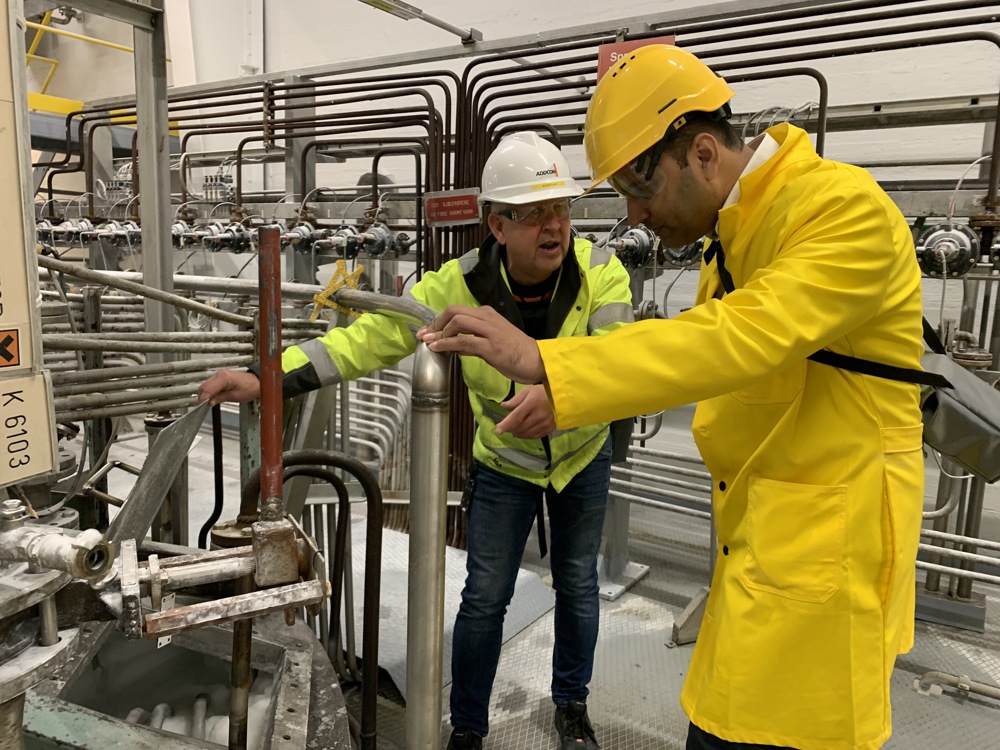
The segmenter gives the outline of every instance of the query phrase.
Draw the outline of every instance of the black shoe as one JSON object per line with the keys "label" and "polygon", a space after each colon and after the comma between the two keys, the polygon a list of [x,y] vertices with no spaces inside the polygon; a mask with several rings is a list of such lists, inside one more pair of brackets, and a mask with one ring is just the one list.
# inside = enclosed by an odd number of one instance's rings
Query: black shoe
{"label": "black shoe", "polygon": [[471,731],[455,728],[452,732],[447,746],[447,750],[481,750],[482,746],[482,737]]}
{"label": "black shoe", "polygon": [[555,725],[561,739],[560,750],[599,750],[599,746],[596,740],[596,736],[587,713],[587,707],[585,701],[570,700],[565,707],[556,706],[555,717]]}

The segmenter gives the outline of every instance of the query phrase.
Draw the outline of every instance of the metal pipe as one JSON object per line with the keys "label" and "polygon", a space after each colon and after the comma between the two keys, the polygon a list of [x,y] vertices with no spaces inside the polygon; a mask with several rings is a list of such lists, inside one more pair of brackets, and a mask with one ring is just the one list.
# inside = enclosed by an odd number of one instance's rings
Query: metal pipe
{"label": "metal pipe", "polygon": [[74,422],[107,417],[125,416],[174,409],[179,409],[194,406],[197,402],[197,395],[165,401],[147,401],[135,404],[89,409],[58,411],[56,413],[57,422],[63,423]]}
{"label": "metal pipe", "polygon": [[[361,750],[375,750],[378,677],[378,644],[383,513],[383,501],[379,487],[374,478],[360,463],[340,455],[336,464],[359,479],[367,504],[367,516],[363,616],[362,701],[360,740]],[[323,479],[331,484],[337,493],[339,503],[335,531],[333,507],[327,507],[327,544],[336,552],[328,555],[332,591],[329,620],[331,627],[322,640],[342,679],[348,679],[343,663],[340,624],[341,598],[344,587],[351,588],[351,581],[344,573],[350,546],[348,531],[350,515],[350,499],[345,484],[333,470],[315,465],[292,465],[292,461],[287,461],[286,479],[295,476],[309,476]],[[309,453],[300,455],[302,460],[309,460]],[[314,512],[321,507],[315,504]],[[315,525],[318,534],[319,520]]]}
{"label": "metal pipe", "polygon": [[93,393],[88,395],[59,398],[54,399],[54,407],[57,412],[66,412],[87,407],[95,409],[103,407],[134,403],[149,404],[155,412],[161,410],[157,405],[157,401],[172,399],[190,394],[194,395],[198,386],[195,382],[190,384],[165,388],[146,389],[139,391],[127,391],[109,394],[101,393]]}
{"label": "metal pipe", "polygon": [[138,342],[157,341],[186,342],[192,343],[207,342],[245,342],[252,341],[252,331],[228,331],[195,332],[187,331],[166,333],[150,332],[128,333],[111,333],[101,332],[82,334],[78,337],[86,340],[119,342],[123,341]]}
{"label": "metal pipe", "polygon": [[134,49],[123,45],[79,34],[65,30],[43,25],[37,23],[25,21],[24,25],[28,28],[36,29],[40,32],[45,32],[63,36],[91,44],[134,54]]}
{"label": "metal pipe", "polygon": [[626,466],[633,467],[643,467],[667,471],[672,475],[681,476],[704,480],[705,484],[703,488],[707,491],[711,491],[712,482],[711,475],[706,471],[701,471],[694,469],[687,469],[682,467],[669,465],[662,463],[646,461],[636,457],[635,454],[640,446],[632,446],[632,455],[629,456]]}
{"label": "metal pipe", "polygon": [[647,455],[686,463],[694,464],[704,469],[703,476],[711,482],[711,476],[700,457],[673,452],[660,450],[642,446],[632,446],[631,450],[633,454]]}
{"label": "metal pipe", "polygon": [[85,394],[119,391],[125,388],[139,390],[167,387],[185,383],[198,384],[215,371],[202,370],[190,373],[184,373],[156,378],[121,378],[103,381],[99,383],[87,384],[66,385],[53,388],[53,395],[57,398]]}
{"label": "metal pipe", "polygon": [[[970,484],[967,512],[964,528],[964,533],[967,538],[974,539],[978,537],[980,530],[984,503],[985,489],[985,481],[980,477],[973,477]],[[958,585],[958,597],[963,598],[970,598],[972,594],[972,579],[962,578]],[[975,544],[968,543],[964,545],[964,552],[974,553],[977,548]],[[960,566],[963,570],[974,570],[974,563],[968,562],[962,562]]]}
{"label": "metal pipe", "polygon": [[452,363],[448,357],[431,352],[424,344],[418,344],[416,351],[413,374],[411,484],[407,642],[407,676],[406,749],[411,750],[426,750],[439,747],[442,700],[442,672],[444,592],[444,557],[446,538],[448,415],[450,382]]}
{"label": "metal pipe", "polygon": [[[252,574],[256,568],[254,556],[235,556],[216,560],[192,563],[181,566],[162,568],[160,574],[160,584],[163,590],[173,590],[221,581],[231,580]],[[139,581],[141,585],[148,586],[152,579],[148,566],[140,566],[139,571]]]}
{"label": "metal pipe", "polygon": [[195,699],[192,711],[192,737],[197,740],[202,740],[206,739],[206,725],[207,709],[209,698],[206,694],[198,694]]}
{"label": "metal pipe", "polygon": [[[936,495],[936,505],[935,510],[923,514],[924,519],[933,519],[933,529],[939,532],[945,532],[948,527],[948,517],[954,512],[958,505],[966,484],[954,478],[949,474],[955,474],[955,464],[947,459],[943,459]],[[924,586],[925,590],[936,593],[940,588],[940,574],[935,571],[929,571],[925,579]],[[930,562],[939,563],[941,559],[939,555],[932,554]],[[937,546],[944,547],[943,543]]]}
{"label": "metal pipe", "polygon": [[260,334],[261,448],[261,521],[280,521],[284,516],[284,501],[282,487],[282,378],[281,355],[281,299],[280,286],[281,272],[280,261],[281,257],[280,230],[276,225],[259,229],[259,286],[260,316],[258,321]]}
{"label": "metal pipe", "polygon": [[635,495],[628,493],[618,492],[614,490],[609,490],[609,497],[614,497],[628,500],[633,503],[636,504],[698,518],[705,520],[711,520],[712,516],[711,512],[686,508],[686,507],[658,501]]}
{"label": "metal pipe", "polygon": [[953,579],[959,579],[959,585],[967,581],[971,582],[974,580],[996,585],[1000,585],[1000,576],[996,576],[970,571],[957,569],[952,567],[925,562],[918,560],[915,568],[949,574]]}
{"label": "metal pipe", "polygon": [[1000,541],[992,541],[980,539],[973,539],[959,535],[945,532],[941,532],[930,529],[920,529],[920,535],[930,538],[935,538],[958,543],[973,543],[978,547],[1000,551]]}
{"label": "metal pipe", "polygon": [[44,255],[36,255],[37,261],[39,265],[50,270],[64,273],[85,280],[119,289],[199,313],[211,318],[241,326],[249,326],[253,321],[247,316],[238,315],[142,284],[132,282],[111,273],[88,270]]}
{"label": "metal pipe", "polygon": [[204,372],[212,372],[221,367],[235,367],[251,364],[255,359],[251,356],[204,359],[146,365],[131,366],[126,369],[119,367],[101,369],[92,371],[61,373],[52,376],[53,386],[80,383],[94,383],[124,381],[151,375],[161,375]]}
{"label": "metal pipe", "polygon": [[733,83],[796,76],[800,75],[811,77],[816,80],[819,90],[817,117],[815,150],[820,157],[824,155],[826,135],[829,88],[826,78],[818,71],[811,68],[790,68],[790,69],[743,74],[739,74],[727,76],[727,81]]}
{"label": "metal pipe", "polygon": [[344,306],[390,316],[412,325],[423,326],[431,321],[437,316],[438,312],[410,298],[395,297],[373,293],[343,288],[333,294],[336,302]]}
{"label": "metal pipe", "polygon": [[[100,287],[89,285],[83,288],[83,312],[80,331],[88,333],[100,333],[103,324],[102,291]],[[112,439],[112,426],[106,419],[93,421],[89,426],[88,456],[91,468],[99,464]],[[103,530],[108,528],[110,521],[108,505],[87,500],[81,503],[81,513],[80,524],[82,528],[97,528]],[[81,356],[78,351],[76,355],[82,362],[81,370],[90,370],[102,368],[104,364],[103,352],[91,351]],[[94,483],[94,489],[107,495],[108,485],[107,480],[102,477]]]}
{"label": "metal pipe", "polygon": [[996,565],[999,561],[995,557],[953,549],[946,549],[942,551],[940,547],[928,544],[920,543],[918,548],[924,551],[937,553],[944,558],[952,558],[963,561],[978,562]]}
{"label": "metal pipe", "polygon": [[611,488],[617,488],[621,489],[626,488],[638,491],[640,497],[648,495],[654,495],[679,501],[691,505],[698,506],[711,507],[711,499],[651,488],[648,486],[625,481],[612,477],[610,481]]}
{"label": "metal pipe", "polygon": [[163,335],[164,341],[132,341],[109,339],[91,339],[88,335],[67,336],[52,334],[43,336],[43,346],[51,351],[100,351],[123,352],[191,352],[193,349],[200,353],[244,354],[252,351],[253,345],[240,343],[203,343],[194,348],[190,343],[169,341],[169,334]]}
{"label": "metal pipe", "polygon": [[[175,289],[179,291],[212,292],[227,294],[238,294],[253,297],[257,296],[259,289],[256,281],[245,279],[209,277],[178,274],[174,280]],[[311,300],[313,296],[323,291],[321,286],[287,282],[282,282],[281,287],[283,298],[307,299]],[[100,276],[125,281],[141,280],[142,275],[136,272],[120,271],[103,271]],[[49,278],[47,271],[40,269],[40,279],[45,280]]]}
{"label": "metal pipe", "polygon": [[[705,501],[710,502],[711,487],[683,481],[672,477],[668,475],[654,474],[646,472],[637,471],[633,469],[626,468],[626,466],[615,466],[613,470],[613,475],[631,477],[637,479],[644,479],[653,482],[658,486],[664,485],[677,487],[698,492],[705,492],[709,494]],[[654,487],[649,488],[655,491]]]}
{"label": "metal pipe", "polygon": [[415,161],[416,209],[416,219],[415,223],[416,243],[415,251],[416,277],[418,281],[422,278],[422,244],[424,240],[423,218],[424,210],[424,197],[421,170],[421,152],[415,147],[382,148],[374,155],[371,169],[373,197],[373,204],[377,206],[378,198],[378,167],[380,159],[385,155],[392,154],[413,154]]}
{"label": "metal pipe", "polygon": [[46,647],[55,645],[59,641],[56,603],[54,596],[49,596],[39,602],[40,627],[39,640],[39,645]]}
{"label": "metal pipe", "polygon": [[932,682],[938,682],[967,692],[1000,700],[1000,687],[985,684],[973,681],[964,676],[960,677],[939,671],[930,671],[922,675],[919,679],[919,686],[921,690],[926,691]]}
{"label": "metal pipe", "polygon": [[[237,619],[233,625],[233,646],[232,655],[229,738],[228,750],[246,750],[247,744],[248,711],[251,680],[251,662],[253,618]],[[252,574],[240,579],[237,595],[251,593],[254,589],[254,580]]]}
{"label": "metal pipe", "polygon": [[26,562],[33,568],[62,571],[82,579],[90,581],[98,579],[109,570],[115,559],[114,548],[104,540],[101,532],[95,529],[88,529],[75,536],[68,536],[53,527],[30,525],[0,531],[0,560]]}

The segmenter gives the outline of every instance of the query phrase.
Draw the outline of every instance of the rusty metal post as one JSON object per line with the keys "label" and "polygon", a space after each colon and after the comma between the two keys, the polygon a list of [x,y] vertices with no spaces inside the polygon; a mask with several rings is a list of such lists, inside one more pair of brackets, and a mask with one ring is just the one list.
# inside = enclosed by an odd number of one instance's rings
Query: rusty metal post
{"label": "rusty metal post", "polygon": [[[282,375],[280,359],[281,354],[280,233],[276,226],[258,229],[259,251],[258,259],[259,277],[259,336],[261,396],[260,407],[261,521],[280,521],[283,517],[282,476]],[[229,750],[245,750],[247,741],[248,710],[251,675],[251,658],[253,617],[234,622],[231,688]],[[241,580],[238,593],[250,593],[255,587],[254,575]],[[255,538],[255,554],[262,553]]]}
{"label": "rusty metal post", "polygon": [[[229,740],[229,750],[247,750],[248,711],[251,680],[251,659],[253,618],[236,620],[233,625],[233,640],[231,682]],[[253,576],[249,575],[239,580],[237,594],[245,594],[252,592],[254,588]]]}
{"label": "rusty metal post", "polygon": [[258,229],[259,249],[260,358],[261,400],[261,521],[275,521],[284,517],[284,504],[282,490],[282,381],[281,356],[281,301],[280,230],[276,225]]}

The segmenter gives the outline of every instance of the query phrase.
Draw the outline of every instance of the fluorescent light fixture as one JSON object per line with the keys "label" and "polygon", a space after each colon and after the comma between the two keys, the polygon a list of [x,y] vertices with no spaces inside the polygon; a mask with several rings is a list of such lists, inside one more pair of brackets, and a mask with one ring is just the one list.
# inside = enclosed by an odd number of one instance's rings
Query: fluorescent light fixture
{"label": "fluorescent light fixture", "polygon": [[361,0],[361,2],[405,20],[421,18],[423,14],[422,10],[399,0]]}
{"label": "fluorescent light fixture", "polygon": [[449,23],[426,13],[421,9],[400,0],[359,0],[370,6],[388,13],[404,20],[419,19],[455,34],[459,36],[463,44],[473,44],[483,39],[481,32],[473,28],[467,30]]}

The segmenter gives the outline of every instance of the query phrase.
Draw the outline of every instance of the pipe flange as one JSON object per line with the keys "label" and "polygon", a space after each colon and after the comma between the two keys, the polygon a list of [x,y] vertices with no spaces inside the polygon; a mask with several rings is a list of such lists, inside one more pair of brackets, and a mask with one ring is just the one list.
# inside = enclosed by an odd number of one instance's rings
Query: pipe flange
{"label": "pipe flange", "polygon": [[958,364],[969,369],[984,369],[990,367],[993,360],[993,356],[989,351],[979,348],[969,348],[965,349],[957,349],[952,352],[952,358]]}
{"label": "pipe flange", "polygon": [[636,312],[635,320],[637,321],[655,319],[657,316],[657,306],[655,302],[651,300],[648,300],[641,302]]}
{"label": "pipe flange", "polygon": [[928,228],[922,236],[916,251],[920,268],[926,275],[936,278],[956,278],[964,275],[973,269],[980,258],[981,252],[979,236],[968,226],[959,224],[942,224]]}
{"label": "pipe flange", "polygon": [[970,215],[968,219],[969,226],[976,228],[991,227],[1000,228],[1000,214],[993,212]]}
{"label": "pipe flange", "polygon": [[236,520],[232,520],[216,524],[211,530],[211,540],[214,548],[229,548],[252,545],[252,522],[247,522]]}
{"label": "pipe flange", "polygon": [[701,262],[702,257],[704,241],[699,240],[677,248],[661,248],[661,260],[664,265],[679,268],[686,268]]}

